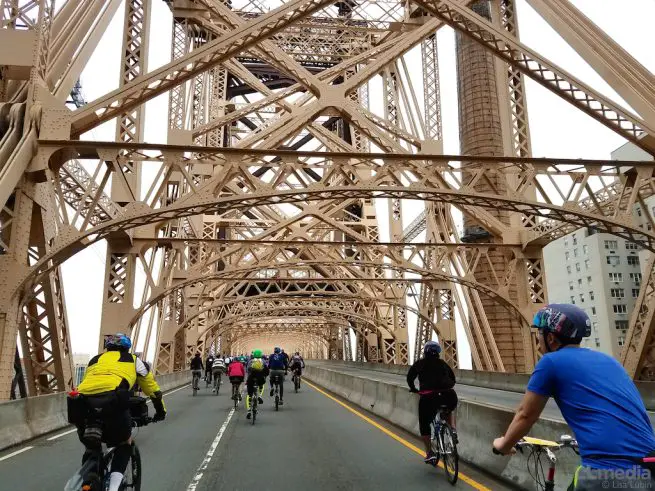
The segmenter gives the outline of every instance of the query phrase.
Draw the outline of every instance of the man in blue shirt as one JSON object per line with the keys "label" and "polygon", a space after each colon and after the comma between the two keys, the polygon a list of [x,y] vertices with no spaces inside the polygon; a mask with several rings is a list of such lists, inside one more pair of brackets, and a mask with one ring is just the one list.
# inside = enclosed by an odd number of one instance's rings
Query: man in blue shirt
{"label": "man in blue shirt", "polygon": [[[655,436],[640,394],[624,369],[615,359],[603,353],[579,347],[582,339],[590,335],[590,321],[586,313],[574,305],[552,304],[543,308],[535,315],[532,327],[538,329],[539,350],[544,355],[537,364],[528,384],[527,390],[514,418],[504,436],[494,440],[493,447],[501,453],[509,454],[518,440],[525,436],[540,416],[550,396],[554,398],[564,418],[577,439],[582,461],[571,488],[580,491],[602,490],[609,487],[628,488],[645,474],[639,466],[638,472],[626,473],[626,470],[634,469],[641,459],[655,450]],[[606,473],[597,470],[622,471]]]}
{"label": "man in blue shirt", "polygon": [[279,385],[280,399],[279,404],[283,405],[284,382],[284,378],[288,369],[288,360],[284,355],[279,347],[274,347],[274,353],[269,356],[268,362],[268,366],[270,370],[270,386],[271,384],[270,394],[271,398],[274,394],[275,384],[276,380]]}

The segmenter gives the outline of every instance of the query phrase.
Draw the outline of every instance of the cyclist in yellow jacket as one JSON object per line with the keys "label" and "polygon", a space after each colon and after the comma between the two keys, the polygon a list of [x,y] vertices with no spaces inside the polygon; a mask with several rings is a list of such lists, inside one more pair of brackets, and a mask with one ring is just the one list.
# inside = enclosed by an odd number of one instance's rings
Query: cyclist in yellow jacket
{"label": "cyclist in yellow jacket", "polygon": [[[128,353],[132,345],[129,336],[119,333],[108,337],[105,341],[106,352],[93,357],[89,363],[83,380],[76,391],[83,396],[79,399],[85,406],[83,418],[75,422],[80,440],[86,447],[83,462],[98,455],[103,441],[110,447],[116,447],[111,466],[109,491],[118,491],[130,458],[132,422],[129,408],[130,390],[136,383],[147,396],[151,397],[156,413],[153,420],[158,421],[165,419],[166,411],[160,388],[147,364],[135,355]],[[84,476],[85,483],[94,483],[97,476]]]}

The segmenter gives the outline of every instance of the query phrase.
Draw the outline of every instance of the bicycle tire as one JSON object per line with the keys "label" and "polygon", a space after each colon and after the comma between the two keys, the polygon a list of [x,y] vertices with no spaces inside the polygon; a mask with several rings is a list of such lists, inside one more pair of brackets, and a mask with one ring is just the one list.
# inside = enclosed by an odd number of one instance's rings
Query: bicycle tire
{"label": "bicycle tire", "polygon": [[215,395],[218,395],[220,387],[220,376],[216,376],[218,377],[214,377]]}
{"label": "bicycle tire", "polygon": [[276,389],[275,398],[275,410],[278,411],[279,409],[279,395]]}
{"label": "bicycle tire", "polygon": [[253,427],[255,424],[256,417],[257,411],[257,403],[254,403],[252,410],[252,418],[251,418]]}
{"label": "bicycle tire", "polygon": [[437,430],[437,426],[436,421],[431,424],[431,435],[432,433],[431,445],[432,451],[436,458],[431,464],[435,467],[437,467],[440,459],[441,454],[441,450],[439,440],[439,436]]}
{"label": "bicycle tire", "polygon": [[[131,466],[132,482],[131,491],[140,491],[141,487],[142,466],[140,452],[137,445],[133,441],[132,445]],[[125,489],[127,490],[127,486]]]}
{"label": "bicycle tire", "polygon": [[441,448],[443,451],[442,457],[444,470],[446,474],[449,483],[453,485],[457,482],[458,476],[458,457],[457,446],[453,438],[452,428],[446,422],[442,423],[439,437],[441,441]]}

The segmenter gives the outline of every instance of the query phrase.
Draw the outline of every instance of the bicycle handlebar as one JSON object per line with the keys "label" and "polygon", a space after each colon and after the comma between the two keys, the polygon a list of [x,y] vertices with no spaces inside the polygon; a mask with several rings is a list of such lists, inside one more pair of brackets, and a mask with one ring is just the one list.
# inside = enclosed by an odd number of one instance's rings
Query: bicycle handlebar
{"label": "bicycle handlebar", "polygon": [[[576,454],[579,454],[577,441],[567,435],[563,435],[558,442],[551,442],[543,440],[539,440],[530,438],[529,440],[523,439],[519,440],[514,446],[516,450],[521,451],[525,448],[532,448],[536,450],[542,450],[547,449],[551,451],[556,451],[565,448],[572,448]],[[492,452],[496,455],[504,455],[494,447],[492,447]]]}

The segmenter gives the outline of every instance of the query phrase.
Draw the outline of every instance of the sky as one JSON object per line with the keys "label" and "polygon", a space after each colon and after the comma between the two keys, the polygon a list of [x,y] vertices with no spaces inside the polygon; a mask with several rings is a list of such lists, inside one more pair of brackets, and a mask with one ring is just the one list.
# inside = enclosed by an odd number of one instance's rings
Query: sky
{"label": "sky", "polygon": [[[611,151],[624,144],[625,140],[526,77],[526,90],[533,152],[534,156],[608,159]],[[72,347],[75,353],[96,353],[99,331],[106,245],[101,241],[76,255],[62,265]],[[650,71],[655,73],[655,55],[652,48],[655,43],[655,33],[652,29],[652,20],[655,16],[655,2],[651,0],[622,0],[618,9],[616,0],[570,0]],[[519,0],[517,6],[522,41],[528,46],[616,102],[627,105],[557,34],[524,0]],[[85,99],[91,101],[118,87],[123,16],[123,6],[121,6],[93,54],[81,77]],[[444,154],[459,154],[454,34],[450,28],[442,28],[438,35],[442,115],[444,131]],[[170,11],[163,1],[153,0],[149,56],[149,72],[170,61]],[[164,143],[166,138],[168,94],[164,94],[146,104],[145,142]],[[115,139],[115,122],[108,122],[86,135],[85,139],[106,141]],[[403,218],[405,226],[422,210],[420,204],[404,202]],[[389,237],[385,203],[377,204],[382,241]],[[415,50],[407,55],[408,64],[420,62],[420,54]],[[462,346],[459,357],[466,366],[468,347]],[[409,315],[410,334],[414,332],[415,316]],[[373,83],[370,99],[375,100],[376,90]],[[418,97],[422,98],[422,89],[417,85]]]}

